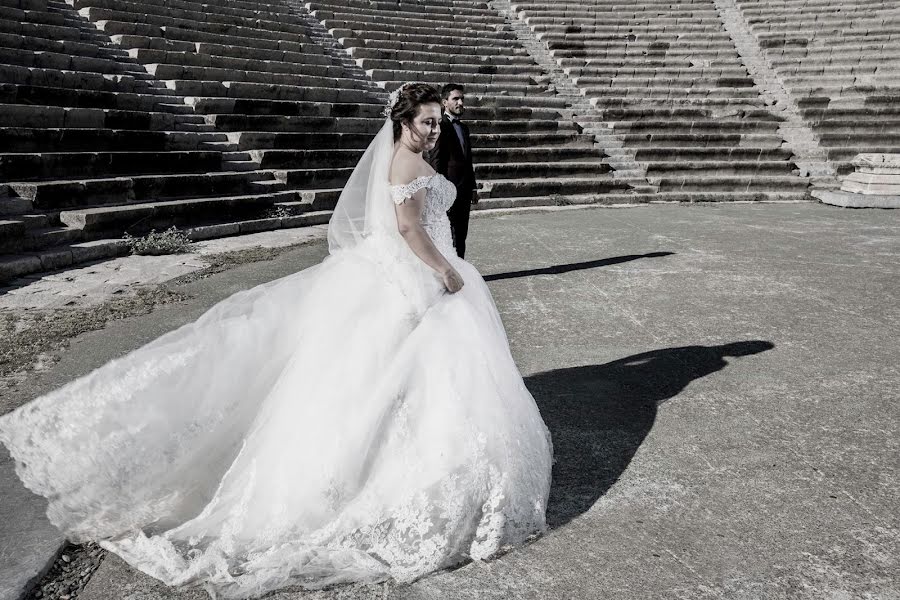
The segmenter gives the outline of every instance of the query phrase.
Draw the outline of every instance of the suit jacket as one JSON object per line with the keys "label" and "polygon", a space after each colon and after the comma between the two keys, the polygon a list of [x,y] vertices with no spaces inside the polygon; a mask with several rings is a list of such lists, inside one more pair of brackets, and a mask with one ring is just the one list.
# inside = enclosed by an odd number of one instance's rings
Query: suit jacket
{"label": "suit jacket", "polygon": [[471,146],[469,129],[465,123],[461,123],[463,136],[469,151],[468,157],[464,152],[460,144],[458,136],[450,119],[444,114],[441,124],[441,134],[435,148],[429,153],[428,161],[437,172],[442,174],[457,187],[457,199],[470,204],[472,193],[476,188],[476,179],[471,154]]}

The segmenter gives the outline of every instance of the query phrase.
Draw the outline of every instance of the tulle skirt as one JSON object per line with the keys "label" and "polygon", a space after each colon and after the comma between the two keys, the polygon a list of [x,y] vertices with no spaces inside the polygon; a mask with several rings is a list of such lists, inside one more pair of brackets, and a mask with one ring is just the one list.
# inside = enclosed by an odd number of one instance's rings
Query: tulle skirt
{"label": "tulle skirt", "polygon": [[202,585],[221,598],[249,598],[289,584],[315,588],[336,583],[412,579],[468,559],[483,559],[544,529],[552,455],[549,434],[511,357],[502,323],[483,279],[471,265],[453,256],[451,260],[467,284],[458,294],[446,294],[434,277],[415,301],[406,285],[415,279],[393,265],[386,269],[364,245],[332,255],[319,265],[226,298],[198,319],[1,418],[0,438],[17,462],[17,472],[28,488],[49,499],[48,517],[73,541],[97,540],[135,567],[171,585]]}

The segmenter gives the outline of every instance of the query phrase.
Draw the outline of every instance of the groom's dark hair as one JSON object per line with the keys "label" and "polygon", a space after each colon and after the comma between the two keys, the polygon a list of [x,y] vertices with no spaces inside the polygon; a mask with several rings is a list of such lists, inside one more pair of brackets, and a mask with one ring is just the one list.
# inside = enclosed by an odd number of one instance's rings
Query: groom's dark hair
{"label": "groom's dark hair", "polygon": [[465,94],[465,90],[463,85],[454,83],[448,83],[442,87],[441,92],[441,96],[442,100],[447,100],[453,91],[459,91],[463,94]]}

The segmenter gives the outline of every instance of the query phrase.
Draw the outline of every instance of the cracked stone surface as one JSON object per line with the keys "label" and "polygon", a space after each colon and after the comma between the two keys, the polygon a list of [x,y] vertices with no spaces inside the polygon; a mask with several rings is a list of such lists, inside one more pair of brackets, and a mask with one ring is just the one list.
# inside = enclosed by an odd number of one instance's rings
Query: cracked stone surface
{"label": "cracked stone surface", "polygon": [[[544,536],[497,559],[439,573],[407,586],[355,586],[317,592],[283,590],[269,597],[281,600],[442,599],[745,599],[900,598],[900,518],[895,510],[900,489],[900,375],[896,332],[900,326],[900,213],[869,210],[848,211],[820,204],[676,206],[518,213],[474,219],[470,260],[485,275],[506,325],[513,354],[553,435],[556,457],[549,515],[551,530]],[[189,298],[79,337],[53,369],[35,378],[16,401],[52,388],[195,318],[220,298],[318,262],[325,255],[324,243],[300,246],[268,262],[244,265],[175,287]],[[206,595],[196,590],[172,590],[108,556],[79,597],[88,600],[199,600]]]}

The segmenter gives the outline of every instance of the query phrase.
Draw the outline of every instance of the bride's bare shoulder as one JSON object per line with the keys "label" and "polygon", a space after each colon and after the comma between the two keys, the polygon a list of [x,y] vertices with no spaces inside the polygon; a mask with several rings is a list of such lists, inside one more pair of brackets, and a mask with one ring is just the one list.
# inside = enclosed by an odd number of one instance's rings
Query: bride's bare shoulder
{"label": "bride's bare shoulder", "polygon": [[406,185],[418,178],[427,176],[431,176],[435,174],[434,169],[418,154],[414,154],[410,152],[406,152],[401,149],[395,155],[391,165],[389,178],[391,185]]}

